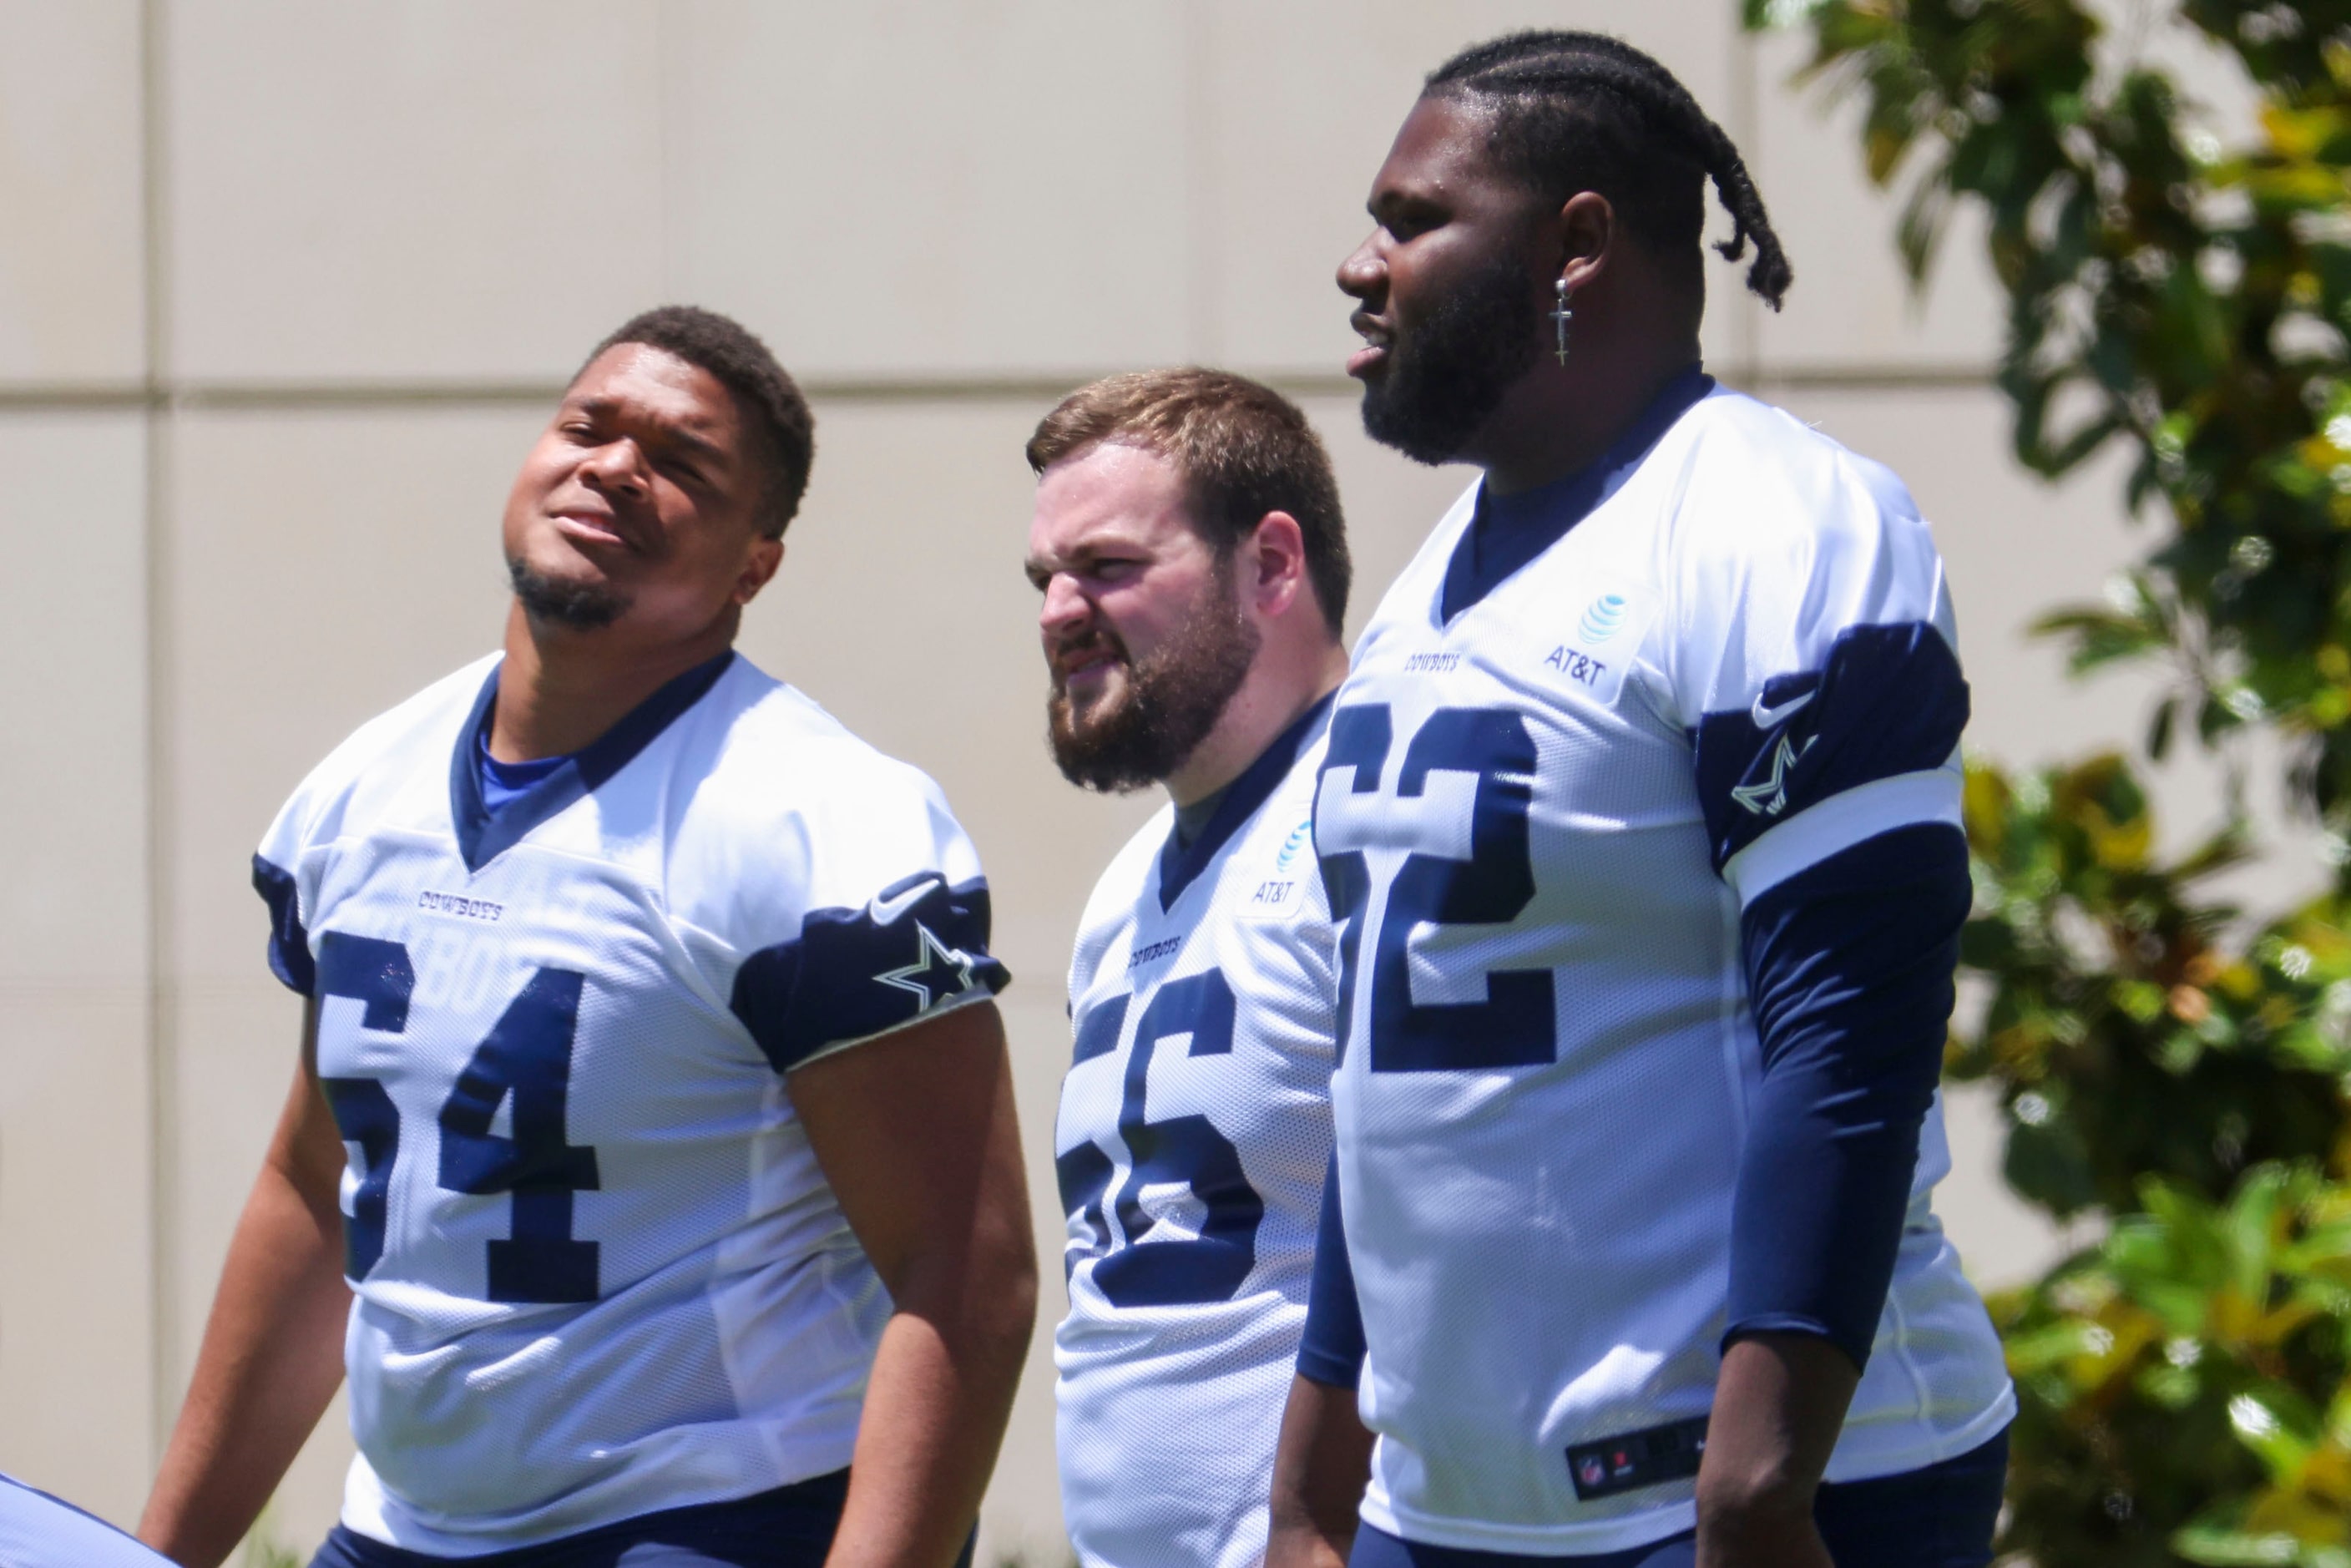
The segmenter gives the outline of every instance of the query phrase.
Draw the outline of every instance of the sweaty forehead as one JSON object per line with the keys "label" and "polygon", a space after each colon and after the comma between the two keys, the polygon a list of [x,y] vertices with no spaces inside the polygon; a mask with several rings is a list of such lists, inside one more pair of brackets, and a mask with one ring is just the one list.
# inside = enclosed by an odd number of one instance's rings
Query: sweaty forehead
{"label": "sweaty forehead", "polygon": [[743,427],[739,407],[727,387],[708,371],[667,350],[646,344],[622,343],[608,349],[585,366],[565,394],[565,403],[647,420],[669,429],[731,447]]}
{"label": "sweaty forehead", "polygon": [[1375,205],[1384,195],[1422,199],[1458,199],[1472,187],[1494,183],[1500,178],[1487,151],[1496,123],[1493,106],[1452,94],[1430,94],[1418,99],[1404,121],[1375,179],[1373,198]]}
{"label": "sweaty forehead", "polygon": [[1113,544],[1160,550],[1181,549],[1186,539],[1197,539],[1183,477],[1173,463],[1147,448],[1106,440],[1051,465],[1040,479],[1029,554],[1037,559],[1065,559]]}

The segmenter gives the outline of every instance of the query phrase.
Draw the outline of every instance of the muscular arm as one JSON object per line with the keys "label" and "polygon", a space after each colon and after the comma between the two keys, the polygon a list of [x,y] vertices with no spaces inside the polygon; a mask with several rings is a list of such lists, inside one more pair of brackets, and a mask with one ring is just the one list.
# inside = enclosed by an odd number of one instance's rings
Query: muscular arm
{"label": "muscular arm", "polygon": [[829,1183],[893,1302],[865,1397],[846,1509],[828,1562],[830,1568],[949,1568],[972,1528],[1003,1434],[1036,1314],[1036,1263],[1004,1032],[995,1006],[977,1001],[810,1063],[789,1076],[793,1103]]}
{"label": "muscular arm", "polygon": [[306,1010],[301,1061],[271,1144],[234,1235],[188,1391],[140,1525],[139,1537],[185,1568],[211,1568],[224,1561],[251,1525],[326,1408],[343,1375],[342,1341],[351,1297],[342,1277],[343,1232],[337,1195],[346,1155],[315,1074],[316,1003]]}
{"label": "muscular arm", "polygon": [[1698,1482],[1699,1568],[1827,1568],[1810,1512],[1886,1303],[1915,1176],[1922,1123],[1933,1099],[1952,1001],[1957,935],[1970,901],[1965,841],[1956,829],[1936,822],[1897,829],[1860,842],[1792,876],[1751,901],[1741,921],[1750,988],[1762,1046],[1763,1071],[1733,1204],[1726,1349]]}
{"label": "muscular arm", "polygon": [[1267,1568],[1344,1568],[1359,1522],[1358,1510],[1368,1479],[1374,1437],[1359,1419],[1356,1388],[1322,1384],[1302,1375],[1294,1377],[1284,1413],[1273,1470]]}

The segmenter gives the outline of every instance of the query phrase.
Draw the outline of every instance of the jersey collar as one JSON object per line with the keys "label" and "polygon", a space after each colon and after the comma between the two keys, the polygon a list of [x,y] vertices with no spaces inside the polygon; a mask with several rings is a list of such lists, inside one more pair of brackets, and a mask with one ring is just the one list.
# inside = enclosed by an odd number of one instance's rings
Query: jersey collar
{"label": "jersey collar", "polygon": [[1336,690],[1318,699],[1228,787],[1219,807],[1188,847],[1181,842],[1172,824],[1159,858],[1159,900],[1164,914],[1199,875],[1228,839],[1257,811],[1295,765],[1297,758],[1325,731]]}
{"label": "jersey collar", "polygon": [[1713,390],[1716,382],[1694,362],[1667,382],[1625,432],[1599,459],[1583,470],[1510,497],[1496,497],[1481,480],[1473,517],[1457,542],[1443,582],[1438,618],[1444,623],[1474,605],[1561,538],[1612,493],[1681,416]]}
{"label": "jersey collar", "polygon": [[499,666],[493,666],[458,737],[450,769],[452,817],[460,853],[469,872],[476,872],[527,834],[607,781],[711,689],[737,657],[731,650],[674,678],[618,721],[610,730],[508,801],[493,816],[483,800],[477,748],[486,745],[496,695]]}

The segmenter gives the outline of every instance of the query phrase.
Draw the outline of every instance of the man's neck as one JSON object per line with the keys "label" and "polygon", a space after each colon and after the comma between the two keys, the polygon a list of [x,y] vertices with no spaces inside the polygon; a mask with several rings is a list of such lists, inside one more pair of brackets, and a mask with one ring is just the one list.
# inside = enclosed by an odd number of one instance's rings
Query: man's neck
{"label": "man's neck", "polygon": [[493,759],[508,763],[570,754],[587,747],[670,681],[726,651],[732,644],[736,622],[730,615],[692,638],[652,646],[615,635],[613,628],[584,631],[533,623],[517,603],[511,607],[488,745]]}
{"label": "man's neck", "polygon": [[1345,647],[1332,642],[1283,656],[1270,646],[1264,649],[1209,734],[1177,769],[1163,781],[1178,809],[1210,797],[1234,781],[1315,703],[1337,686],[1346,674],[1348,664]]}
{"label": "man's neck", "polygon": [[1489,486],[1498,495],[1516,494],[1590,468],[1609,451],[1674,379],[1700,358],[1694,334],[1687,340],[1652,340],[1623,342],[1572,361],[1564,374],[1547,364],[1538,365],[1514,385],[1463,456],[1487,470]]}

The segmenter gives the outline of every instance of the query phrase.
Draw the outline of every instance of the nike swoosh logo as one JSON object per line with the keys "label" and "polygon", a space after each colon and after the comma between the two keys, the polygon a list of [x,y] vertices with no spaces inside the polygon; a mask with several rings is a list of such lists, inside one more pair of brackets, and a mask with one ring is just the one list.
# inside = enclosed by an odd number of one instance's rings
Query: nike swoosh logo
{"label": "nike swoosh logo", "polygon": [[879,894],[874,895],[869,905],[869,916],[877,925],[889,925],[923,897],[939,880],[935,875],[928,875],[887,899]]}
{"label": "nike swoosh logo", "polygon": [[1773,707],[1767,707],[1759,694],[1750,709],[1750,719],[1759,730],[1769,730],[1778,727],[1811,702],[1818,693],[1817,688],[1805,692]]}

